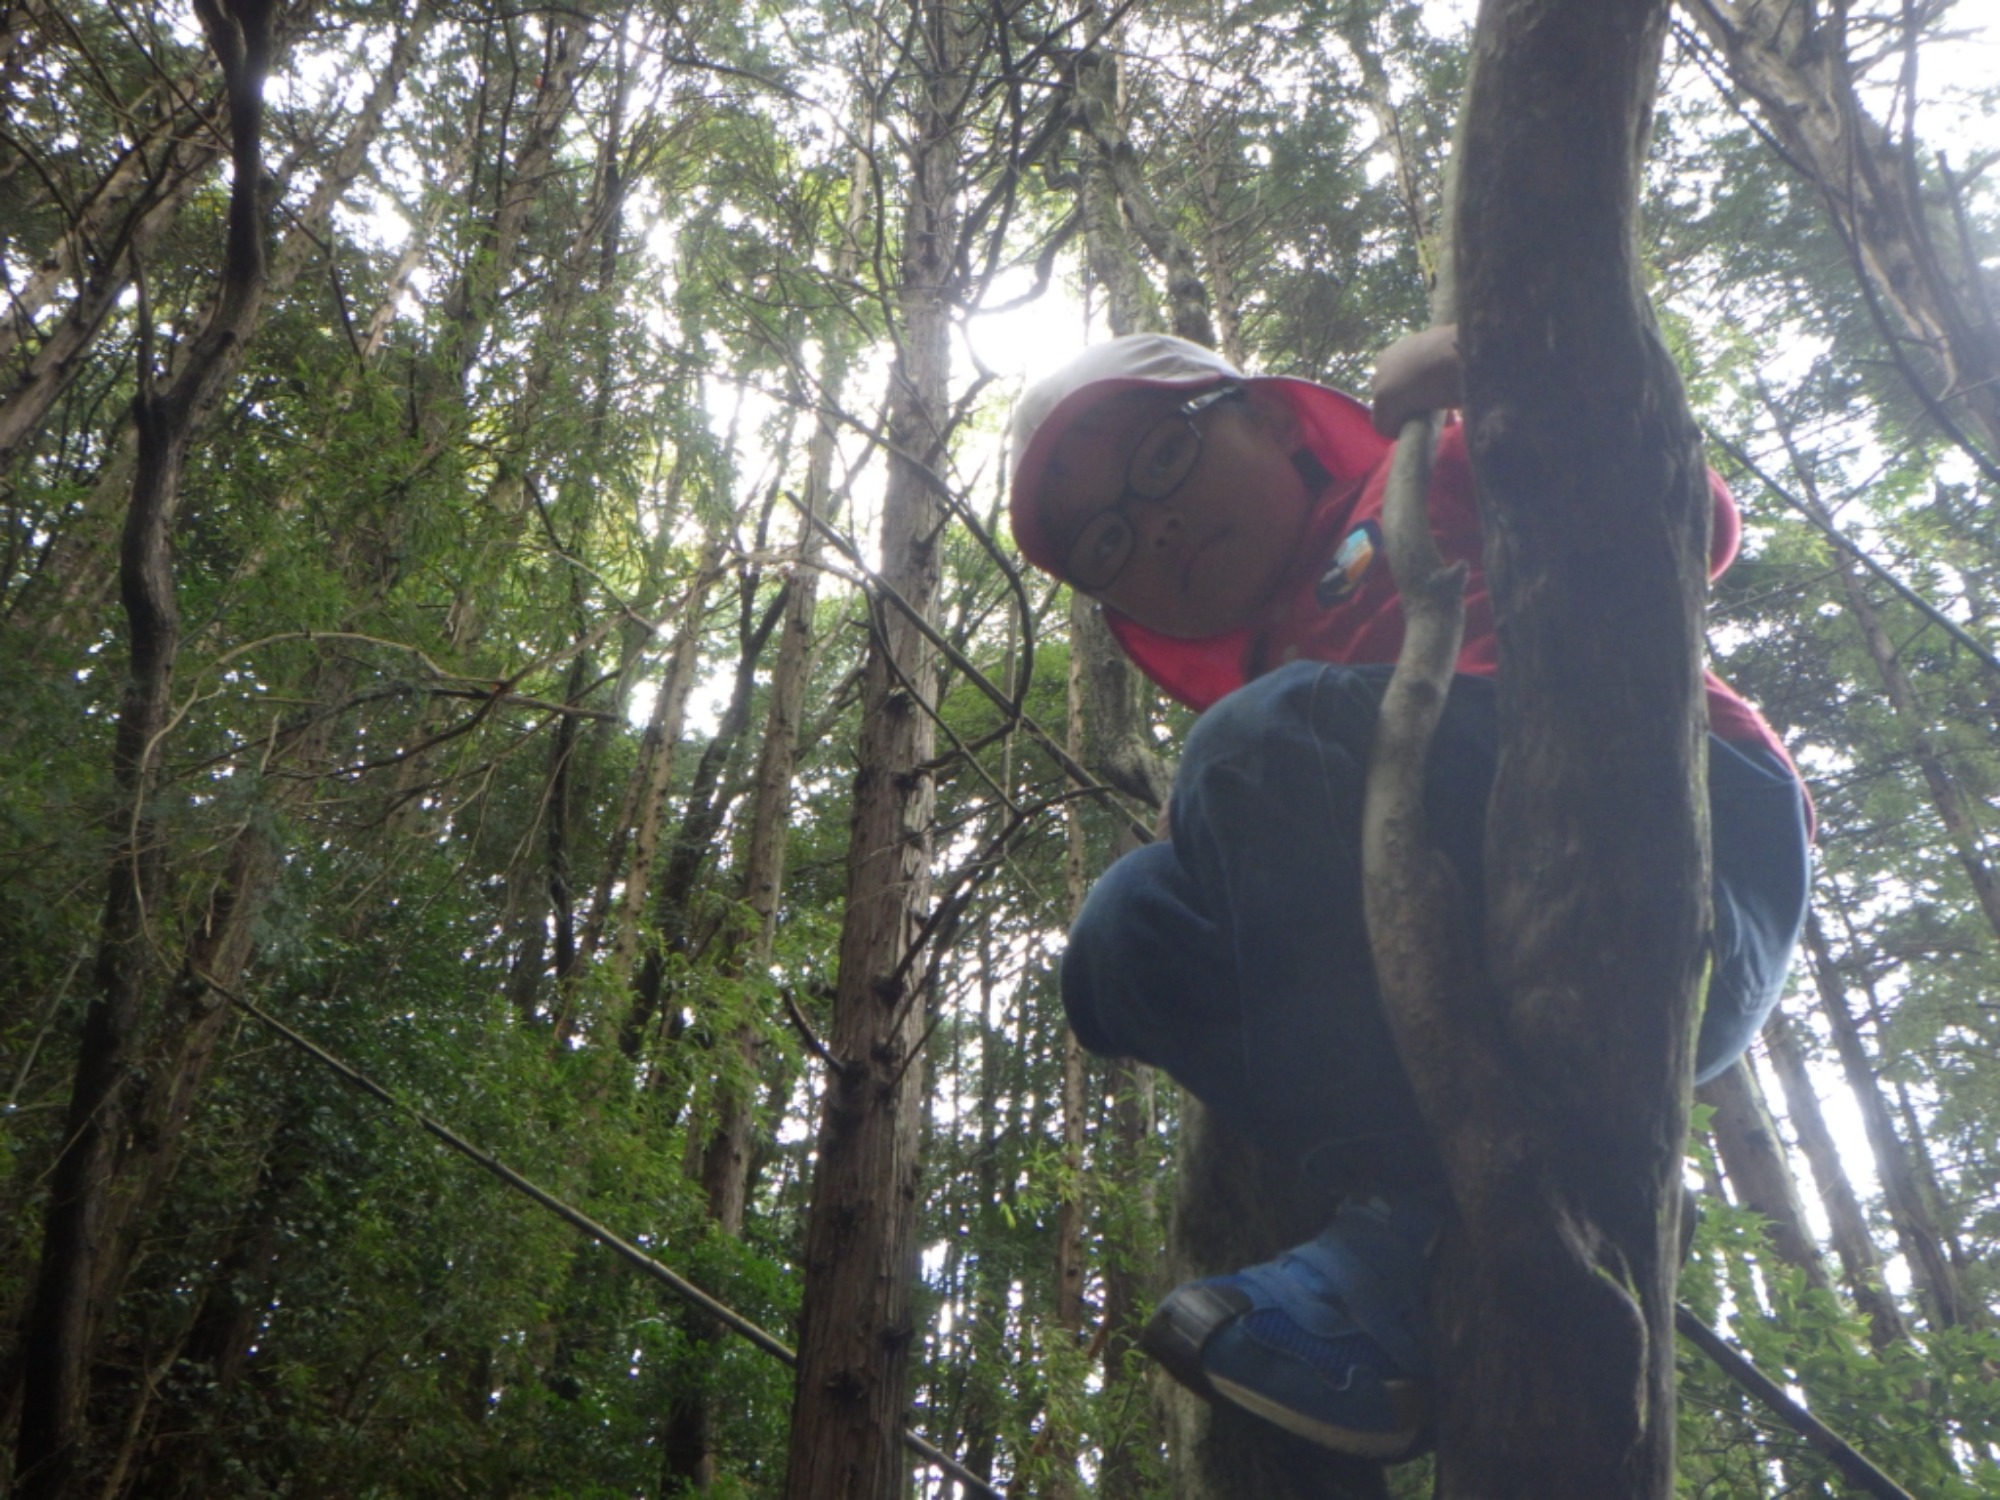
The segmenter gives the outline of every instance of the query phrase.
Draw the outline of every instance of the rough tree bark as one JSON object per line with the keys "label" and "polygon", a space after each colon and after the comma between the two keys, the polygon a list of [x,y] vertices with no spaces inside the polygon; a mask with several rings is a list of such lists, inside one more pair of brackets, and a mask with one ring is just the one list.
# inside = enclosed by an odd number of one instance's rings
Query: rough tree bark
{"label": "rough tree bark", "polygon": [[[17,1493],[29,1500],[68,1495],[79,1478],[87,1361],[105,1310],[96,1296],[100,1267],[121,1216],[119,1203],[136,1189],[122,1171],[138,1087],[136,1044],[161,980],[148,921],[163,872],[149,807],[158,777],[157,742],[171,715],[170,689],[180,633],[170,546],[193,416],[229,368],[227,353],[255,326],[265,279],[265,223],[260,191],[262,91],[270,57],[273,5],[255,0],[205,0],[196,8],[223,70],[229,107],[233,182],[217,312],[170,382],[150,379],[151,349],[142,350],[142,384],[135,406],[141,452],[121,551],[121,583],[129,626],[129,665],[114,751],[117,845],[113,850],[96,969],[62,1150],[56,1162],[25,1348],[25,1387],[17,1455]],[[203,987],[185,979],[174,986],[176,1003],[194,1003]]]}
{"label": "rough tree bark", "polygon": [[[1645,299],[1634,225],[1666,6],[1658,0],[1488,0],[1480,12],[1464,122],[1454,240],[1469,439],[1486,522],[1488,575],[1500,624],[1500,762],[1488,819],[1484,966],[1468,950],[1463,895],[1422,834],[1421,755],[1458,650],[1457,577],[1439,570],[1419,506],[1400,505],[1386,523],[1410,632],[1378,733],[1365,828],[1370,929],[1397,1042],[1443,1159],[1456,1218],[1442,1237],[1435,1286],[1440,1495],[1447,1497],[1667,1497],[1673,1490],[1674,1287],[1694,1024],[1708,923],[1700,632],[1710,510],[1695,424]],[[1419,418],[1398,450],[1398,467],[1426,468],[1431,424]]]}
{"label": "rough tree bark", "polygon": [[933,487],[944,453],[958,210],[957,174],[966,80],[960,71],[970,18],[953,5],[913,3],[906,43],[915,69],[907,136],[909,182],[897,295],[901,336],[888,409],[889,466],[883,504],[881,577],[901,601],[877,600],[863,687],[863,714],[849,838],[847,897],[816,1165],[803,1259],[805,1277],[785,1500],[896,1500],[907,1483],[899,1442],[911,1341],[919,1161],[925,1070],[920,1052],[927,1010],[920,964],[905,964],[928,902],[933,784],[926,766],[934,746],[935,653],[910,615],[928,620],[937,591],[940,503]]}

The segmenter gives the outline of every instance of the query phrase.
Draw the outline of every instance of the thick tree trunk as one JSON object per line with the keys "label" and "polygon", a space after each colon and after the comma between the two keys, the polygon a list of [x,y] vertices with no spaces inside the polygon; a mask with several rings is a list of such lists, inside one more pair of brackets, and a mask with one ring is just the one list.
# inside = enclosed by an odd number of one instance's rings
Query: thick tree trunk
{"label": "thick tree trunk", "polygon": [[1829,1291],[1832,1286],[1805,1218],[1796,1183],[1756,1077],[1746,1056],[1698,1090],[1698,1099],[1714,1108],[1711,1127],[1724,1170],[1740,1205],[1764,1217],[1771,1247],[1780,1259],[1804,1272],[1809,1285]]}
{"label": "thick tree trunk", "polygon": [[[265,279],[265,225],[260,195],[262,90],[270,58],[272,5],[238,0],[226,10],[204,4],[200,15],[223,69],[228,99],[234,177],[218,312],[169,385],[144,382],[136,407],[141,457],[123,539],[121,579],[130,631],[130,663],[114,753],[118,846],[113,850],[95,979],[61,1153],[52,1172],[43,1246],[26,1341],[24,1401],[17,1454],[17,1493],[33,1500],[70,1494],[80,1468],[87,1363],[103,1318],[103,1270],[122,1221],[121,1206],[142,1186],[127,1179],[137,1045],[159,978],[150,919],[164,870],[149,805],[157,783],[157,740],[169,721],[171,683],[180,634],[170,547],[193,416],[228,370],[228,353],[255,326]],[[200,986],[177,985],[183,1004],[197,999]]]}
{"label": "thick tree trunk", "polygon": [[888,410],[889,469],[883,504],[881,576],[902,603],[877,602],[863,691],[863,714],[849,838],[847,901],[829,1046],[831,1055],[803,1259],[805,1278],[785,1500],[897,1500],[907,1481],[899,1441],[911,1344],[919,1164],[925,1069],[920,1051],[928,1007],[921,964],[908,963],[929,898],[933,783],[926,765],[934,745],[935,654],[913,618],[928,619],[938,585],[939,502],[932,477],[943,469],[958,212],[958,151],[965,97],[966,13],[945,5],[915,4],[908,41],[915,67],[898,310],[903,328]]}
{"label": "thick tree trunk", "polygon": [[1783,1011],[1776,1012],[1762,1034],[1785,1098],[1786,1112],[1807,1159],[1829,1225],[1835,1252],[1841,1263],[1843,1280],[1857,1307],[1869,1318],[1871,1341],[1878,1349],[1908,1337],[1903,1319],[1883,1281],[1880,1259],[1807,1070],[1797,1027]]}
{"label": "thick tree trunk", "polygon": [[[1488,575],[1500,624],[1500,761],[1488,820],[1484,973],[1463,942],[1470,921],[1451,874],[1423,849],[1420,754],[1457,652],[1456,603],[1433,604],[1421,510],[1402,507],[1385,524],[1411,630],[1378,736],[1367,820],[1370,932],[1400,1050],[1441,1153],[1457,1218],[1442,1239],[1435,1289],[1440,1495],[1488,1500],[1558,1495],[1661,1500],[1673,1491],[1675,1275],[1695,1009],[1707,929],[1701,629],[1710,506],[1694,423],[1644,297],[1634,223],[1666,6],[1653,0],[1488,0],[1480,12],[1464,125],[1454,242],[1469,440],[1487,524]],[[1427,680],[1410,670],[1428,652]]]}

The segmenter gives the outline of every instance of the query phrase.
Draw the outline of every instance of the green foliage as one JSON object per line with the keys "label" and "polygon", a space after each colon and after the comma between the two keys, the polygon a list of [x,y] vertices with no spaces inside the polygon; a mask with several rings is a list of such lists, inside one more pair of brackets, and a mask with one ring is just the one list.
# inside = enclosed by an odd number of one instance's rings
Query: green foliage
{"label": "green foliage", "polygon": [[[902,288],[912,54],[856,11],[766,4],[487,11],[339,3],[295,15],[268,96],[274,278],[245,359],[191,445],[174,539],[181,640],[149,817],[163,876],[148,922],[151,986],[133,1063],[150,1100],[185,1086],[191,1113],[131,1149],[134,1252],[93,1361],[89,1479],[116,1496],[675,1495],[694,1480],[668,1453],[676,1412],[706,1402],[718,1496],[772,1494],[782,1469],[791,1377],[387,1110],[239,1017],[189,1055],[200,1009],[170,979],[219,930],[241,938],[228,983],[781,1336],[792,1337],[844,912],[865,597]],[[1813,501],[1932,610],[1987,642],[2000,596],[1992,485],[1923,415],[1812,189],[1678,51],[1665,83],[1647,192],[1646,271],[1704,422],[1777,483],[1720,457],[1745,511],[1744,555],[1717,590],[1711,638],[1719,670],[1766,708],[1808,773],[1821,817],[1818,881],[1836,981],[1861,1019],[1872,1079],[1841,1077],[1822,1025],[1809,1024],[1820,1091],[1883,1088],[1974,1306],[1997,1301],[2000,938],[1977,900],[2000,776],[1993,736],[2000,675],[1877,577],[1842,586],[1837,548],[1786,496]],[[90,998],[116,821],[112,755],[130,649],[117,578],[140,359],[183,360],[213,294],[229,180],[208,165],[144,252],[144,300],[113,252],[137,198],[92,198],[127,155],[156,175],[213,72],[185,13],[19,6],[0,34],[1,403],[78,296],[74,275],[30,306],[33,273],[82,221],[88,274],[129,279],[0,480],[0,1184],[0,1302],[25,1306]],[[941,693],[929,986],[915,1424],[1018,1494],[1167,1493],[1144,1362],[1107,1344],[1117,1299],[1153,1297],[1172,1116],[1122,1133],[1108,1067],[1092,1060],[1071,1121],[1054,965],[1070,910],[1069,822],[1092,872],[1124,845],[1124,810],[1070,790],[1041,743],[955,668]],[[1376,349],[1425,317],[1429,220],[1465,62],[1460,19],[1433,6],[1255,3],[1228,12],[1174,2],[1128,14],[1120,42],[1128,131],[1145,181],[1255,367],[1363,388]],[[1685,1284],[1694,1305],[1919,1495],[1994,1494],[1999,1349],[1988,1327],[1931,1328],[1858,1147],[1851,1165],[1915,1337],[1877,1351],[1844,1295],[1809,1290],[1740,1209],[1711,1206]],[[1033,5],[973,67],[963,200],[981,215],[949,258],[1014,296],[1044,263],[1061,296],[1090,288],[1066,226],[1076,202],[1074,138],[1039,133],[1084,28]],[[1013,580],[1000,517],[1007,387],[961,368],[940,474],[957,510],[941,532],[940,632],[1059,743],[1068,725],[1066,594]],[[792,577],[815,419],[833,422],[830,527],[851,545],[822,553],[782,887],[767,939],[743,883],[777,644],[756,665],[747,733],[716,760],[716,826],[685,899],[660,894],[748,634]],[[1835,1487],[1823,1462],[1684,1350],[1681,1489],[1720,1498]],[[693,634],[695,687],[666,778],[648,901],[628,911],[655,704],[705,568],[720,569]],[[714,1224],[703,1158],[731,1099],[752,1105],[741,1231]],[[1408,156],[1413,202],[1387,160],[1363,59],[1379,61]],[[423,16],[412,67],[377,122],[361,111],[399,33]],[[1071,1225],[1082,1249],[1081,1327],[1060,1321],[1055,1245]],[[1963,233],[1990,258],[1997,223],[1990,189],[1970,190]],[[1910,691],[1893,695],[1859,620],[1869,606]],[[1962,790],[1970,828],[1948,826],[1930,766]],[[1929,152],[1913,156],[1952,236]],[[1420,1464],[1394,1472],[1397,1495],[1426,1489]],[[1164,748],[1188,716],[1154,706]]]}

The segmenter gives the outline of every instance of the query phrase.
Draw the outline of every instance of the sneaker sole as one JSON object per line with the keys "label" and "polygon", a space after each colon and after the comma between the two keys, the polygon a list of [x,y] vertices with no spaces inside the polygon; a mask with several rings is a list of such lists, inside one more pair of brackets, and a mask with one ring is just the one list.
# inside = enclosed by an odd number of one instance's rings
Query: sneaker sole
{"label": "sneaker sole", "polygon": [[1205,1372],[1205,1384],[1219,1396],[1277,1426],[1320,1447],[1358,1457],[1389,1461],[1405,1455],[1418,1440],[1423,1426],[1426,1403],[1422,1391],[1411,1381],[1391,1381],[1385,1386],[1401,1426],[1393,1432],[1354,1430],[1322,1422],[1223,1378]]}

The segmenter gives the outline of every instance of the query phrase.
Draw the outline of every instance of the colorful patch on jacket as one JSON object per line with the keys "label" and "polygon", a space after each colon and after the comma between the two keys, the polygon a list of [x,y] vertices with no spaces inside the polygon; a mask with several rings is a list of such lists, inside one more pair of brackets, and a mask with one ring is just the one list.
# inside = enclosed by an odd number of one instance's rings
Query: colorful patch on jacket
{"label": "colorful patch on jacket", "polygon": [[1314,596],[1320,606],[1330,608],[1352,597],[1359,589],[1380,552],[1381,534],[1377,521],[1371,519],[1355,529],[1342,542],[1329,567],[1316,584]]}

